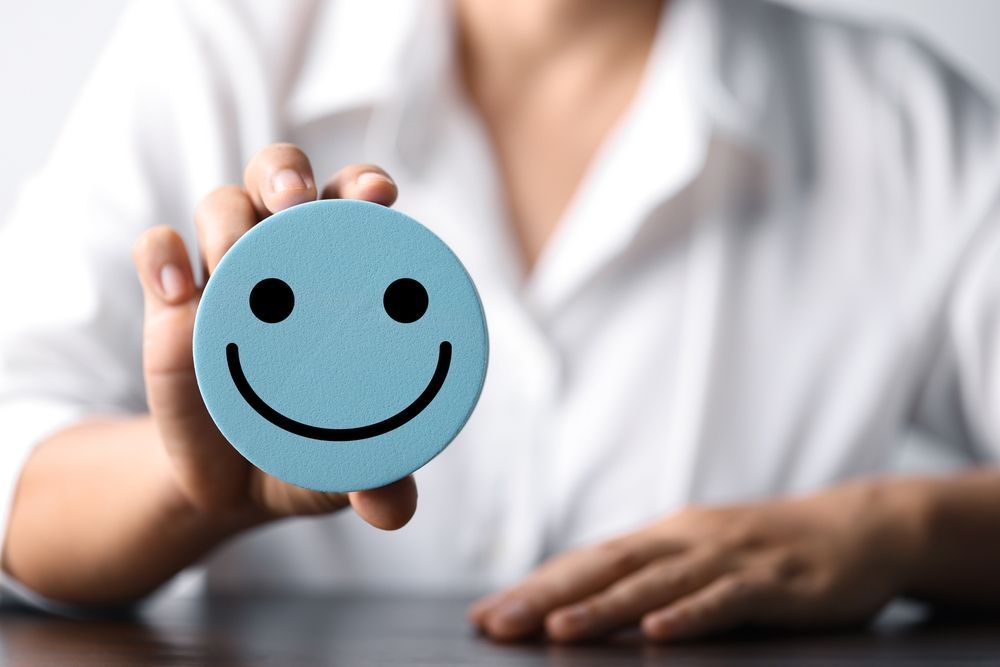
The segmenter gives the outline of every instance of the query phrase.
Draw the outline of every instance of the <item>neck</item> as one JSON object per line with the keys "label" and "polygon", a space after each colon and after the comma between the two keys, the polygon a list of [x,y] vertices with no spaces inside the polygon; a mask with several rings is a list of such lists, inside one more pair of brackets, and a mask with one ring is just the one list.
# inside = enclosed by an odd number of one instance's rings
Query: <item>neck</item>
{"label": "neck", "polygon": [[462,55],[467,76],[474,81],[481,78],[493,81],[508,79],[515,81],[530,73],[567,57],[576,58],[585,57],[596,65],[616,68],[632,57],[645,57],[649,40],[655,32],[658,16],[666,0],[458,0],[456,9]]}

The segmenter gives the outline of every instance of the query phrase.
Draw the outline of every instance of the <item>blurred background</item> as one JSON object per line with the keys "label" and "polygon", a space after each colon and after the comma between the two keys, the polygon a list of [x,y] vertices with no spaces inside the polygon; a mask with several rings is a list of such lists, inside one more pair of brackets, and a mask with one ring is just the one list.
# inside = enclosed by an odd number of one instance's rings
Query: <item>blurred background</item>
{"label": "blurred background", "polygon": [[[41,166],[75,97],[128,0],[101,0],[97,2],[70,2],[66,0],[33,0],[29,2],[4,1],[0,32],[0,86],[5,100],[0,112],[0,221],[7,215],[22,179]],[[1000,23],[1000,0],[780,0],[786,4],[802,6],[829,13],[870,18],[916,31],[952,58],[953,62],[1000,96],[1000,41],[996,37],[996,28]]]}

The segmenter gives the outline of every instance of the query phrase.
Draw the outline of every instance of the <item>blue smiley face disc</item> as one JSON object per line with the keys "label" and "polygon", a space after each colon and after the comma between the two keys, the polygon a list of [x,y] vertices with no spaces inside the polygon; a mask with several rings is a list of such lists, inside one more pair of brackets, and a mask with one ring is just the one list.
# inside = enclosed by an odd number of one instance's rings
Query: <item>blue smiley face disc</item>
{"label": "blue smiley face disc", "polygon": [[273,215],[244,235],[225,255],[207,283],[197,313],[194,334],[194,359],[198,385],[210,415],[227,440],[256,467],[295,485],[323,491],[352,491],[382,486],[402,478],[426,464],[454,439],[472,412],[484,382],[488,353],[487,331],[481,303],[469,275],[452,251],[427,228],[399,212],[372,203],[344,200],[310,202]]}

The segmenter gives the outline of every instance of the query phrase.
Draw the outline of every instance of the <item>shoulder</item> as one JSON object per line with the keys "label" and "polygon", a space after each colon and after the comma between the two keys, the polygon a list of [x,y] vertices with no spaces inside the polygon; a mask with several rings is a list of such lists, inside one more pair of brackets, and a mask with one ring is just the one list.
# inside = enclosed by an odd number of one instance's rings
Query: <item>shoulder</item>
{"label": "shoulder", "polygon": [[[746,81],[748,62],[758,62],[758,78],[768,92],[751,104],[750,132],[769,137],[782,136],[787,145],[794,145],[799,158],[810,160],[820,178],[826,170],[858,169],[859,178],[888,178],[914,200],[915,209],[935,215],[954,210],[1000,186],[995,182],[1000,164],[1000,106],[994,94],[974,81],[937,48],[904,28],[802,9],[764,0],[716,4],[721,46],[720,77],[735,100],[747,100],[753,91]],[[749,58],[734,59],[733,45],[740,45]]]}
{"label": "shoulder", "polygon": [[234,69],[238,64],[245,68],[264,69],[276,76],[294,66],[296,55],[312,37],[318,16],[338,5],[317,0],[284,0],[280,3],[263,0],[135,0],[125,11],[116,34],[116,40],[142,63],[167,67],[192,61]]}
{"label": "shoulder", "polygon": [[[137,0],[124,17],[117,40],[123,43],[133,71],[137,62],[163,75],[157,85],[159,94],[173,100],[182,99],[185,93],[213,104],[221,103],[230,113],[273,114],[271,128],[283,126],[288,104],[335,105],[354,91],[373,87],[372,81],[388,78],[401,49],[406,47],[423,14],[434,5],[434,1],[383,0],[377,3],[341,0]],[[424,42],[437,38],[428,35]]]}

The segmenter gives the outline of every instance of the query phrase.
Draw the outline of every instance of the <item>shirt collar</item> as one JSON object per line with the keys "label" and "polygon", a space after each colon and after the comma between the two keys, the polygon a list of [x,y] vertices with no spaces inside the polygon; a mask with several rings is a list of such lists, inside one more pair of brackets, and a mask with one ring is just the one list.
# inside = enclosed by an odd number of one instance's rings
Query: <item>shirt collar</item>
{"label": "shirt collar", "polygon": [[[292,124],[305,124],[346,111],[380,105],[397,98],[409,88],[407,84],[408,65],[421,60],[427,60],[434,45],[442,42],[444,25],[440,19],[442,1],[431,0],[427,2],[396,3],[389,12],[382,3],[366,2],[323,2],[314,20],[313,33],[322,39],[310,39],[299,70],[297,83],[288,101],[288,113]],[[420,35],[420,29],[433,27],[431,33]],[[377,36],[377,43],[373,43],[373,36]]]}
{"label": "shirt collar", "polygon": [[704,1],[676,0],[663,11],[642,83],[628,110],[595,157],[561,223],[545,249],[527,286],[528,296],[542,312],[551,310],[578,290],[594,274],[616,256],[620,255],[650,218],[658,204],[676,195],[696,177],[705,163],[711,129],[697,95],[696,85],[703,76],[712,25]]}
{"label": "shirt collar", "polygon": [[[759,53],[731,40],[748,32],[733,25],[733,13],[715,0],[673,0],[663,13],[641,87],[625,116],[599,151],[527,286],[528,294],[539,306],[552,305],[566,297],[590,275],[624,249],[650,219],[650,212],[688,185],[704,166],[713,130],[723,128],[753,145],[753,126],[766,100],[751,91],[766,89],[767,68]],[[320,10],[314,30],[325,38],[311,41],[288,105],[291,123],[300,124],[362,107],[372,112],[367,134],[365,159],[390,153],[399,158],[394,164],[419,170],[419,161],[432,150],[442,103],[453,98],[441,93],[453,80],[453,19],[449,0],[428,0],[397,5],[390,13],[377,3],[328,3]],[[380,36],[377,48],[371,44],[371,34]],[[759,9],[762,3],[744,3]]]}

